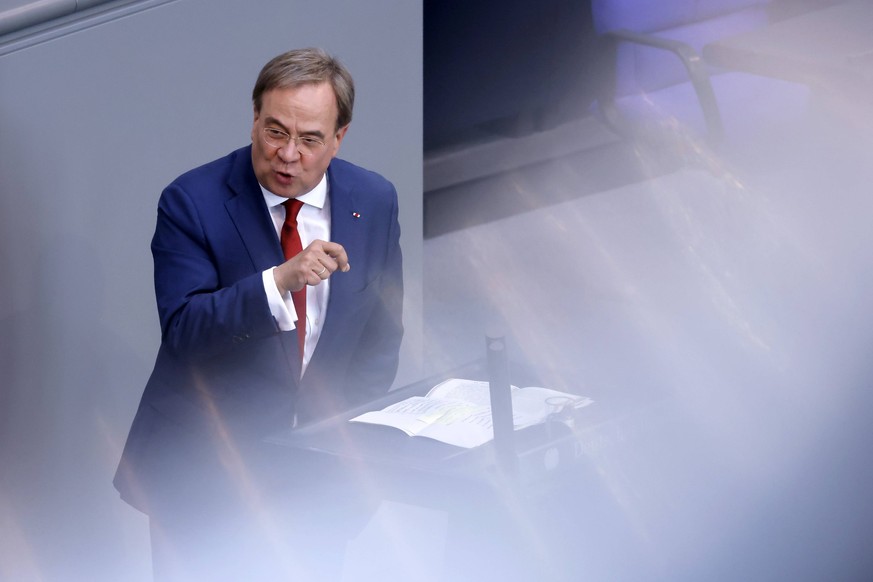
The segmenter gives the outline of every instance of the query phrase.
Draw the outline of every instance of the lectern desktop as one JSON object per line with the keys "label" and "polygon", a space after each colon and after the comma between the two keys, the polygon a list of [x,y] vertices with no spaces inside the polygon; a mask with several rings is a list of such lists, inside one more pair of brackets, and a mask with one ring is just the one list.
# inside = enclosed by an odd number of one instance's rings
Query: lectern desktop
{"label": "lectern desktop", "polygon": [[557,558],[544,558],[541,552],[564,545],[553,540],[543,544],[551,536],[564,536],[553,524],[554,519],[565,519],[570,504],[576,502],[573,483],[582,474],[581,447],[573,430],[561,422],[549,422],[512,433],[511,451],[501,447],[501,441],[493,441],[470,450],[421,437],[411,437],[396,428],[348,421],[364,412],[381,409],[412,396],[420,396],[447,377],[482,379],[493,372],[494,360],[480,360],[441,376],[433,377],[393,391],[377,401],[307,426],[286,430],[267,439],[277,466],[330,465],[330,475],[339,475],[353,486],[366,490],[367,496],[445,511],[449,518],[448,563],[457,579],[512,580],[541,574],[545,559],[552,570],[560,564]]}
{"label": "lectern desktop", "polygon": [[[481,378],[488,373],[488,361],[476,361],[450,373],[432,377],[392,391],[382,398],[307,426],[283,431],[267,439],[268,444],[276,446],[276,455],[284,453],[314,458],[327,458],[338,464],[364,468],[379,476],[383,474],[402,474],[408,479],[417,475],[427,479],[440,478],[492,484],[497,480],[504,486],[543,487],[558,474],[571,468],[581,454],[580,447],[572,430],[562,422],[550,422],[516,431],[512,434],[511,451],[501,451],[500,433],[494,441],[472,449],[461,448],[422,437],[411,437],[396,428],[349,422],[353,418],[370,410],[379,410],[413,396],[422,396],[435,385],[449,377]],[[505,463],[505,454],[511,454],[515,460],[514,466]]]}

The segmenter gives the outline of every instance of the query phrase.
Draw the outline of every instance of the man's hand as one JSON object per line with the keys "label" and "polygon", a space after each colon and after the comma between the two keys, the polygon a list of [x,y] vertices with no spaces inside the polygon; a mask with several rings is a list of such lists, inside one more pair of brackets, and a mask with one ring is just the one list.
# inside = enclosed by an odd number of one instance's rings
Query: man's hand
{"label": "man's hand", "polygon": [[280,293],[299,291],[306,285],[317,285],[337,271],[346,272],[350,270],[347,254],[344,248],[338,243],[319,240],[315,240],[302,251],[273,270],[274,279]]}

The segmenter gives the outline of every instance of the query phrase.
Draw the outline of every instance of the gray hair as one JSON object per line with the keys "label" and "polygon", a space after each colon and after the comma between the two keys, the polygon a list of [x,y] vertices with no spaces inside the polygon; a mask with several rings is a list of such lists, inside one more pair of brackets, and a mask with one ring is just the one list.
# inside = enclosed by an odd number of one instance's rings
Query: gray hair
{"label": "gray hair", "polygon": [[277,56],[269,61],[262,69],[255,84],[252,95],[253,104],[256,112],[260,112],[263,93],[278,88],[292,88],[302,85],[329,82],[336,98],[337,110],[336,130],[351,123],[354,100],[354,82],[348,70],[336,59],[320,48],[305,48],[292,50]]}

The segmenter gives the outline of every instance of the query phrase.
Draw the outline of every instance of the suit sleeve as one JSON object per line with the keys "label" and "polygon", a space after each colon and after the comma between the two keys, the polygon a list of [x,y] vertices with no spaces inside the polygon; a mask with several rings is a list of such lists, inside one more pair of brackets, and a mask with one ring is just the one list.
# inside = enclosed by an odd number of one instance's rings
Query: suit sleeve
{"label": "suit sleeve", "polygon": [[230,282],[222,272],[218,261],[233,262],[233,256],[223,256],[231,246],[216,238],[234,236],[233,229],[217,228],[208,231],[193,201],[181,186],[173,184],[163,192],[159,203],[156,230],[152,241],[155,287],[164,344],[178,356],[194,360],[218,356],[249,340],[279,333],[269,309],[260,272],[250,273]]}

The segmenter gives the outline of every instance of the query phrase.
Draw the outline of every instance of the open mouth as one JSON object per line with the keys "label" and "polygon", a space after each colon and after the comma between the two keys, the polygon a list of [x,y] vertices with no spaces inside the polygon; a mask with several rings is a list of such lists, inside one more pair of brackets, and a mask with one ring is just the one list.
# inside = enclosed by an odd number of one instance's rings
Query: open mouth
{"label": "open mouth", "polygon": [[274,173],[279,181],[283,183],[290,183],[295,177],[290,174],[282,171],[275,170]]}

